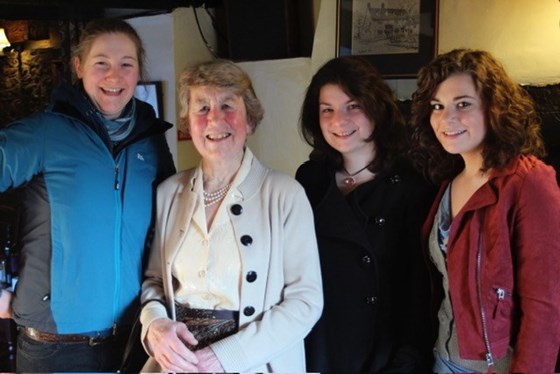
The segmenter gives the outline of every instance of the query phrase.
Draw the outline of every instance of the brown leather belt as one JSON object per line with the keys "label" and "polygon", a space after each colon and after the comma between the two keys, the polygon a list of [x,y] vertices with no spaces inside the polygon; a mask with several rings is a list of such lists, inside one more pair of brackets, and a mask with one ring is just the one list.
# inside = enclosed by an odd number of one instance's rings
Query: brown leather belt
{"label": "brown leather belt", "polygon": [[36,341],[46,343],[74,343],[78,344],[80,343],[84,344],[86,343],[92,346],[99,344],[107,340],[113,336],[113,329],[104,330],[95,333],[90,336],[86,335],[72,334],[57,334],[44,332],[28,327],[23,327],[22,330],[25,335]]}

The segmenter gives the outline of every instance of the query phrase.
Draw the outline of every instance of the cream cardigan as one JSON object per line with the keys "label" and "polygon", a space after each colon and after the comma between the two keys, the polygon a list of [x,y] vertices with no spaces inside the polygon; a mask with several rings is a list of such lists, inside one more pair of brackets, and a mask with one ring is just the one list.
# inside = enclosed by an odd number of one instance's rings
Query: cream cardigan
{"label": "cream cardigan", "polygon": [[[238,202],[228,205],[227,209],[235,231],[236,239],[241,243],[243,282],[241,286],[239,332],[211,345],[226,372],[305,372],[305,357],[303,340],[320,316],[323,305],[321,276],[312,211],[303,188],[291,177],[264,167],[247,148],[244,156],[253,158],[250,173],[234,192],[239,197]],[[175,318],[171,269],[172,262],[190,224],[196,195],[191,189],[198,167],[175,175],[159,185],[157,199],[157,216],[155,236],[150,259],[142,289],[142,304],[147,303],[141,312],[142,332],[142,342],[146,335],[147,327],[155,319],[165,317]],[[152,357],[144,369],[150,371],[159,370]],[[251,272],[256,273],[256,281],[253,276],[244,277]]]}

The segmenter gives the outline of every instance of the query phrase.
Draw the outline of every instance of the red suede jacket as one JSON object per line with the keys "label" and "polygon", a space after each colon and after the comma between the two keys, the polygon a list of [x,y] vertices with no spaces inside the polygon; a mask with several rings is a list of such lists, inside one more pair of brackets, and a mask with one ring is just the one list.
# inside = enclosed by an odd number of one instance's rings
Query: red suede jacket
{"label": "red suede jacket", "polygon": [[[505,356],[509,345],[514,348],[511,372],[553,372],[560,345],[560,191],[552,168],[532,156],[521,156],[512,161],[505,169],[493,172],[488,182],[474,194],[452,222],[448,244],[447,266],[449,277],[449,285],[459,344],[459,351],[462,358],[479,360],[496,359]],[[442,195],[448,183],[444,183],[438,194],[423,228],[424,239],[426,243]],[[435,286],[441,288],[441,282]]]}

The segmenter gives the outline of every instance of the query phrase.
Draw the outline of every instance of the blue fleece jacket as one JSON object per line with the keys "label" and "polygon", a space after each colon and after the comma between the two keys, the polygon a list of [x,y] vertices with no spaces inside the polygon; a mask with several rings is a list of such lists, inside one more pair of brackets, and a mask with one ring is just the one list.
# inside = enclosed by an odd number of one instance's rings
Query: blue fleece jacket
{"label": "blue fleece jacket", "polygon": [[149,239],[153,216],[154,191],[157,183],[176,171],[163,133],[172,126],[156,118],[151,106],[141,101],[136,102],[136,121],[132,133],[120,143],[112,143],[93,106],[79,85],[63,85],[54,91],[51,105],[45,111],[16,122],[0,130],[0,191],[18,187],[22,213],[20,229],[21,246],[19,276],[12,305],[15,320],[17,324],[53,333],[79,333],[103,330],[119,324],[131,324],[142,280],[142,261]]}

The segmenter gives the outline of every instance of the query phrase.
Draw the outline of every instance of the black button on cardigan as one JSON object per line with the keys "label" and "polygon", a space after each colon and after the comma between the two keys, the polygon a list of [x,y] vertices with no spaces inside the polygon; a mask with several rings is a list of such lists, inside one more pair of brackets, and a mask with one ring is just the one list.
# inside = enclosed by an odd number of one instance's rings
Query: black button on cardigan
{"label": "black button on cardigan", "polygon": [[245,307],[243,312],[245,316],[252,316],[255,312],[255,311],[254,307],[250,306],[246,306],[248,307]]}
{"label": "black button on cardigan", "polygon": [[257,278],[257,273],[254,271],[249,271],[246,275],[246,280],[251,283],[255,281]]}
{"label": "black button on cardigan", "polygon": [[231,206],[230,210],[232,213],[233,214],[237,216],[242,214],[243,210],[243,208],[242,206],[238,204],[235,204]]}
{"label": "black button on cardigan", "polygon": [[247,235],[242,235],[240,239],[241,243],[245,246],[250,246],[253,242],[253,238],[251,236]]}

